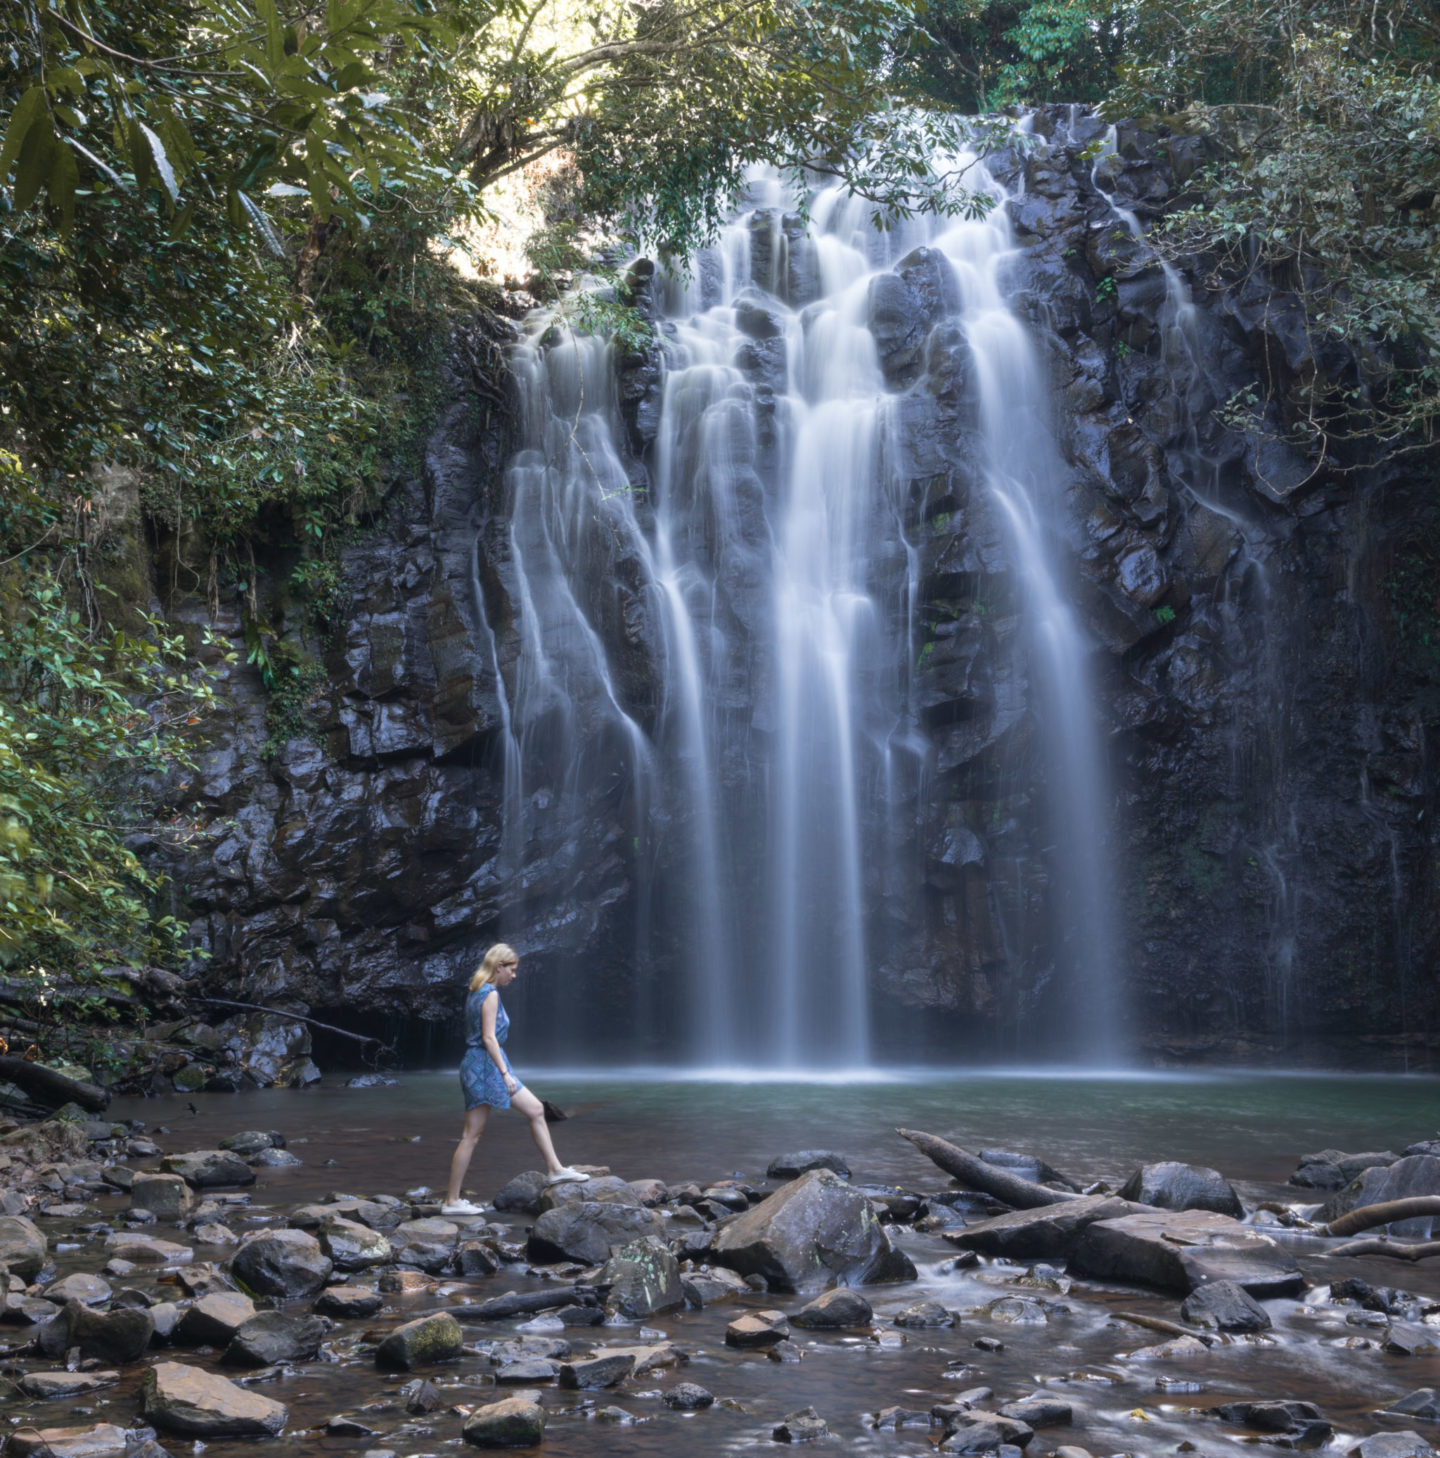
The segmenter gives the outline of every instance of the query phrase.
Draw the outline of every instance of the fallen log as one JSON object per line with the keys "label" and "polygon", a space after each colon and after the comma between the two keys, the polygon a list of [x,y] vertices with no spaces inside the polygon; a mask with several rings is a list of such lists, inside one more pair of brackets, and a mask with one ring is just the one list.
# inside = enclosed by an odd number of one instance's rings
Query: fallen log
{"label": "fallen log", "polygon": [[912,1144],[942,1170],[970,1188],[990,1195],[1017,1209],[1028,1209],[1072,1201],[1078,1197],[1072,1192],[1056,1191],[989,1164],[948,1141],[924,1132],[898,1129],[897,1133]]}
{"label": "fallen log", "polygon": [[1440,1255],[1440,1241],[1416,1242],[1397,1242],[1385,1237],[1376,1237],[1351,1242],[1324,1253],[1333,1257],[1357,1257],[1367,1255],[1377,1255],[1413,1262]]}
{"label": "fallen log", "polygon": [[1330,1236],[1350,1236],[1375,1227],[1408,1219],[1428,1216],[1440,1218],[1440,1196],[1415,1196],[1356,1208],[1330,1222],[1325,1229]]}
{"label": "fallen log", "polygon": [[595,1289],[588,1287],[561,1287],[553,1290],[523,1293],[510,1293],[475,1305],[457,1305],[444,1309],[461,1322],[482,1322],[567,1306],[595,1304],[596,1298]]}
{"label": "fallen log", "polygon": [[1209,1347],[1217,1340],[1213,1334],[1203,1331],[1189,1328],[1167,1320],[1145,1314],[1119,1311],[1110,1313],[1110,1319],[1136,1325],[1175,1338],[1194,1337]]}
{"label": "fallen log", "polygon": [[16,1085],[26,1094],[52,1109],[73,1102],[90,1112],[104,1112],[112,1098],[109,1091],[90,1083],[78,1081],[41,1064],[13,1056],[0,1055],[0,1077]]}

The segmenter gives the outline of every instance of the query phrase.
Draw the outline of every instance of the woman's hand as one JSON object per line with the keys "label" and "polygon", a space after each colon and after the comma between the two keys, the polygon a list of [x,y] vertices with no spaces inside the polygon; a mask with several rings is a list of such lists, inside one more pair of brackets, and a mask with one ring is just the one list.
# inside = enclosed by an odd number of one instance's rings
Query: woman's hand
{"label": "woman's hand", "polygon": [[504,1086],[507,1092],[512,1095],[519,1090],[520,1086],[519,1080],[512,1073],[507,1071],[503,1077]]}

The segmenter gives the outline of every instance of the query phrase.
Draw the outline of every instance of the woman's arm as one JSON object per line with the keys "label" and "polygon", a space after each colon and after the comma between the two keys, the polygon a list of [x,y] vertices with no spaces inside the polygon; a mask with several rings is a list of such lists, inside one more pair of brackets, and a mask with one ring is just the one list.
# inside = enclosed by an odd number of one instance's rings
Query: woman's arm
{"label": "woman's arm", "polygon": [[499,1001],[498,991],[495,997],[486,997],[482,1005],[482,1040],[487,1053],[500,1074],[508,1092],[513,1092],[512,1083],[517,1089],[519,1084],[510,1070],[495,1033]]}

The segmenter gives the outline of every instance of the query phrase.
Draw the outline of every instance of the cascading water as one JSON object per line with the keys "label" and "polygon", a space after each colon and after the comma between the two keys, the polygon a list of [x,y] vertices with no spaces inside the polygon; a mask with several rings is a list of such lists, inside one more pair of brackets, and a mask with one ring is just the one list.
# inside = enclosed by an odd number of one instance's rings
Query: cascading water
{"label": "cascading water", "polygon": [[[1047,426],[1042,368],[1002,286],[1012,246],[1003,205],[979,221],[926,220],[876,231],[869,204],[830,188],[812,198],[808,231],[789,213],[779,181],[765,179],[689,280],[656,279],[661,366],[658,418],[642,433],[617,389],[613,349],[538,322],[518,352],[524,443],[508,469],[510,593],[520,646],[504,703],[507,875],[523,879],[532,845],[581,845],[571,824],[602,804],[672,953],[670,974],[643,994],[669,1007],[653,1049],[672,1060],[710,1067],[855,1068],[871,1062],[872,973],[880,957],[886,887],[922,873],[915,801],[932,756],[915,697],[922,588],[906,391],[918,389],[886,354],[885,298],[898,275],[928,279],[936,317],[915,352],[949,349],[964,365],[978,459],[968,464],[990,499],[1024,611],[1034,714],[1045,750],[1053,918],[1061,984],[1053,997],[1073,1061],[1112,1062],[1121,1056],[1102,746],[1087,681],[1087,649],[1053,544],[1064,505],[1064,470]],[[976,163],[971,176],[999,200],[1005,194]],[[536,937],[521,899],[514,935]],[[648,700],[642,684],[659,680],[664,695]]]}

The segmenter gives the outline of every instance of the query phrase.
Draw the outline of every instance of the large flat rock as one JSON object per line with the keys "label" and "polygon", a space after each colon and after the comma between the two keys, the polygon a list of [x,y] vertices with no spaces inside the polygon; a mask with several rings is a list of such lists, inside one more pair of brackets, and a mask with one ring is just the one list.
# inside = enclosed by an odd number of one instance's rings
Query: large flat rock
{"label": "large flat rock", "polygon": [[[1367,1168],[1325,1204],[1321,1212],[1321,1219],[1332,1221],[1356,1208],[1415,1197],[1440,1195],[1440,1157],[1420,1154],[1401,1158],[1390,1165]],[[1395,1222],[1386,1228],[1390,1234],[1400,1238],[1421,1240],[1433,1238],[1440,1218],[1426,1216]]]}
{"label": "large flat rock", "polygon": [[946,1232],[944,1238],[951,1244],[988,1255],[1023,1260],[1047,1260],[1066,1257],[1083,1229],[1091,1224],[1143,1212],[1147,1207],[1112,1196],[1096,1195],[1034,1209],[1012,1211],[957,1231]]}
{"label": "large flat rock", "polygon": [[1271,1238],[1227,1216],[1207,1211],[1161,1211],[1157,1209],[1094,1222],[1083,1228],[1070,1254],[1069,1269],[1074,1274],[1188,1293],[1214,1280],[1230,1280],[1254,1296],[1292,1295],[1303,1289],[1304,1281],[1290,1256]]}
{"label": "large flat rock", "polygon": [[146,1374],[141,1391],[142,1412],[146,1419],[161,1432],[207,1440],[222,1437],[272,1437],[279,1433],[289,1416],[285,1405],[214,1374],[181,1363],[165,1362],[158,1364]]}

